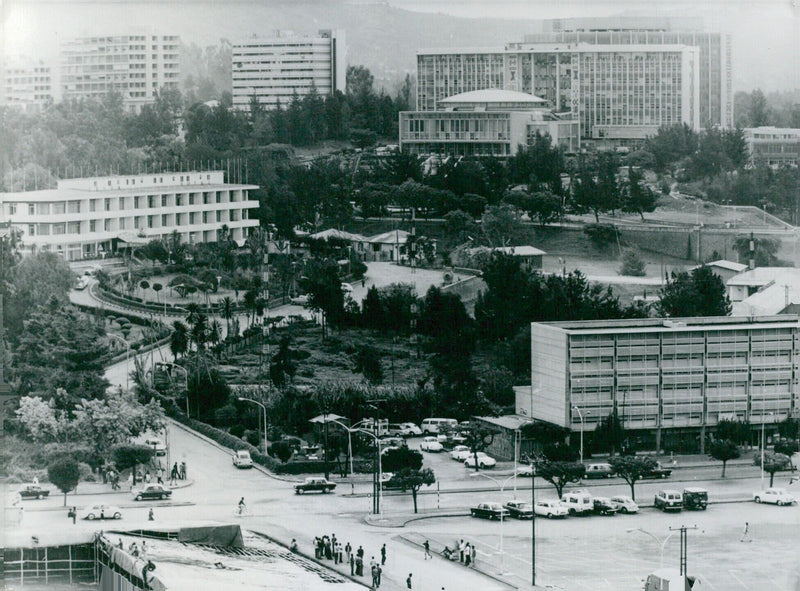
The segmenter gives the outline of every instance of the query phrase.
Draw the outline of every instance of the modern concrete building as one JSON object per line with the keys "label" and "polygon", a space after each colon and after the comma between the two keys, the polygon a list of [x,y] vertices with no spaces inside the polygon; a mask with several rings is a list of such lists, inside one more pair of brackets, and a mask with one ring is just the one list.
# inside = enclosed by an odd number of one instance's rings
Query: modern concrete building
{"label": "modern concrete building", "polygon": [[440,102],[452,94],[491,89],[500,89],[531,94],[548,101],[558,113],[569,113],[580,121],[580,139],[604,140],[610,143],[622,140],[641,140],[655,133],[660,125],[684,123],[695,129],[700,128],[699,48],[683,44],[612,44],[564,43],[509,44],[504,49],[463,51],[448,49],[419,51],[417,57],[417,110],[422,111],[437,110]]}
{"label": "modern concrete building", "polygon": [[616,412],[625,429],[633,431],[644,445],[683,449],[702,448],[706,429],[726,418],[748,421],[755,429],[778,422],[798,411],[798,352],[800,348],[800,323],[798,317],[785,315],[742,318],[727,317],[532,323],[532,387],[516,389],[516,414],[548,422],[579,432],[583,430],[591,432],[609,414]]}
{"label": "modern concrete building", "polygon": [[76,99],[101,99],[111,92],[119,93],[127,110],[138,111],[143,105],[153,103],[158,91],[163,88],[178,88],[180,73],[180,37],[172,35],[132,35],[84,37],[65,42],[61,47],[61,92],[63,100]]}
{"label": "modern concrete building", "polygon": [[299,34],[289,31],[277,31],[270,37],[256,37],[235,42],[232,51],[232,94],[234,107],[248,111],[252,96],[267,108],[275,108],[279,102],[284,108],[290,103],[295,93],[302,98],[314,88],[323,97],[346,89],[346,50],[345,33],[341,30],[321,30],[313,34]]}
{"label": "modern concrete building", "polygon": [[800,302],[800,269],[793,267],[758,267],[751,270],[746,270],[729,278],[726,282],[727,293],[732,305],[731,316],[759,316],[791,313]]}
{"label": "modern concrete building", "polygon": [[56,100],[55,83],[51,66],[40,60],[35,60],[19,56],[5,58],[0,64],[2,85],[0,87],[0,105],[18,108],[27,112],[37,112]]}
{"label": "modern concrete building", "polygon": [[743,131],[748,148],[750,164],[754,165],[765,164],[774,168],[782,166],[800,166],[800,129],[792,128],[760,127],[756,128],[745,128]]}
{"label": "modern concrete building", "polygon": [[47,250],[59,253],[68,260],[99,257],[130,245],[141,244],[153,239],[169,237],[176,230],[185,243],[214,242],[223,224],[229,228],[233,239],[242,245],[251,227],[259,225],[258,219],[250,219],[249,210],[258,208],[258,201],[250,199],[248,193],[258,186],[225,183],[223,171],[199,171],[59,180],[57,189],[0,194],[0,211],[3,219],[20,232],[23,251]]}
{"label": "modern concrete building", "polygon": [[544,100],[532,95],[513,91],[489,89],[464,93],[440,100],[435,111],[417,111],[401,112],[399,116],[399,141],[401,151],[413,154],[438,154],[454,156],[510,156],[516,153],[519,147],[531,144],[537,133],[550,135],[554,143],[568,152],[576,152],[579,146],[579,122],[570,116],[562,116],[552,113]]}

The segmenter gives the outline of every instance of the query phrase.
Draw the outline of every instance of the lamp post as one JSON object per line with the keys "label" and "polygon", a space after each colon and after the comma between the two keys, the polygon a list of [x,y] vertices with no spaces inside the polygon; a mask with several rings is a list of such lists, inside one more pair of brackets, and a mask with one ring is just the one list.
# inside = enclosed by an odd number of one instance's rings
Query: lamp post
{"label": "lamp post", "polygon": [[338,420],[332,418],[328,415],[322,415],[322,420],[325,422],[331,422],[340,426],[346,430],[348,434],[348,452],[350,468],[349,475],[352,477],[354,473],[354,467],[352,449],[352,432],[361,430],[356,426],[364,422],[363,420],[356,423],[350,427]]}
{"label": "lamp post", "polygon": [[[251,402],[261,407],[263,414],[264,429],[263,432],[264,449],[264,453],[268,452],[267,451],[267,436],[266,431],[267,421],[266,408],[264,404],[255,400],[247,398],[242,397],[238,397],[238,401],[244,401]],[[260,426],[260,420],[259,422],[259,428]]]}
{"label": "lamp post", "polygon": [[129,388],[129,377],[130,369],[129,365],[130,359],[130,345],[128,341],[117,335],[112,334],[108,334],[108,338],[116,339],[124,343],[126,348],[126,392]]}
{"label": "lamp post", "polygon": [[[578,413],[581,424],[580,439],[580,463],[583,464],[584,456],[584,416],[580,409],[574,405],[571,407]],[[586,414],[588,417],[589,412],[587,409]]]}
{"label": "lamp post", "polygon": [[766,416],[771,416],[775,413],[771,412],[766,413],[762,414],[761,447],[760,462],[760,481],[761,489],[764,490],[764,472],[765,450],[765,432]]}
{"label": "lamp post", "polygon": [[674,534],[676,530],[667,535],[663,541],[656,536],[650,532],[641,528],[632,528],[626,530],[627,533],[640,532],[650,537],[660,544],[660,568],[663,568],[663,557],[666,544],[668,541]]}
{"label": "lamp post", "polygon": [[[509,481],[516,478],[516,472],[501,482],[493,477],[481,472],[480,472],[470,474],[470,477],[483,477],[493,481],[499,486],[501,495],[502,497],[505,487]],[[500,546],[499,548],[501,560],[501,565],[500,574],[503,575],[505,571],[504,564],[504,516],[501,511],[501,517]]]}

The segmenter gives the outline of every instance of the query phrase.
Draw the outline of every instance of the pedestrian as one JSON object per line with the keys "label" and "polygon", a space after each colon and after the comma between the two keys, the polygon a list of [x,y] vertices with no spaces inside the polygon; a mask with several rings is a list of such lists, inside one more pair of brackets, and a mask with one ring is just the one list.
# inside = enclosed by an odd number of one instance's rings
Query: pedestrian
{"label": "pedestrian", "polygon": [[381,582],[382,568],[380,564],[376,564],[377,580],[377,587],[380,587]]}
{"label": "pedestrian", "polygon": [[344,551],[345,549],[346,559],[347,563],[351,562],[352,551],[352,547],[348,541],[345,546]]}
{"label": "pedestrian", "polygon": [[154,521],[154,511],[152,507],[149,509],[148,520],[149,521]]}
{"label": "pedestrian", "polygon": [[381,551],[381,566],[385,565],[386,559],[386,544],[384,543],[381,548],[380,553]]}
{"label": "pedestrian", "polygon": [[348,562],[349,562],[351,575],[352,577],[355,573],[355,557],[353,554],[349,554]]}
{"label": "pedestrian", "polygon": [[146,483],[150,483],[151,479],[151,475],[149,471],[150,470],[148,470],[145,475],[145,481]]}
{"label": "pedestrian", "polygon": [[162,485],[164,484],[161,471],[159,470],[157,473],[157,483]]}
{"label": "pedestrian", "polygon": [[465,558],[465,546],[464,541],[465,540],[461,539],[458,544],[459,554],[459,559],[461,563],[463,563]]}
{"label": "pedestrian", "polygon": [[373,589],[377,589],[379,587],[378,576],[378,565],[373,561],[371,564],[372,586]]}
{"label": "pedestrian", "polygon": [[746,522],[745,525],[742,536],[741,537],[740,542],[745,542],[745,541],[749,542],[752,541],[748,538],[749,532],[749,522]]}
{"label": "pedestrian", "polygon": [[426,539],[423,545],[424,549],[424,559],[426,560],[430,558],[432,560],[432,556],[430,552],[430,544],[428,540]]}
{"label": "pedestrian", "polygon": [[412,588],[412,573],[409,573],[409,574],[406,580],[407,588],[407,589],[411,590]]}
{"label": "pedestrian", "polygon": [[290,550],[293,554],[298,552],[298,546],[297,542],[295,538],[292,538],[292,540],[290,544]]}
{"label": "pedestrian", "polygon": [[341,543],[337,541],[337,549],[338,549],[337,553],[338,559],[338,563],[342,563],[344,560],[344,556],[343,547]]}
{"label": "pedestrian", "polygon": [[361,556],[357,556],[356,559],[356,575],[359,576],[363,576],[363,559]]}
{"label": "pedestrian", "polygon": [[186,463],[185,461],[182,461],[180,467],[180,478],[181,480],[185,480],[187,476],[186,477],[187,472]]}
{"label": "pedestrian", "polygon": [[468,541],[465,545],[464,556],[465,554],[465,566],[470,566],[471,560],[471,547]]}
{"label": "pedestrian", "polygon": [[475,545],[472,545],[471,550],[471,558],[472,566],[474,569],[475,565],[476,557],[477,553]]}

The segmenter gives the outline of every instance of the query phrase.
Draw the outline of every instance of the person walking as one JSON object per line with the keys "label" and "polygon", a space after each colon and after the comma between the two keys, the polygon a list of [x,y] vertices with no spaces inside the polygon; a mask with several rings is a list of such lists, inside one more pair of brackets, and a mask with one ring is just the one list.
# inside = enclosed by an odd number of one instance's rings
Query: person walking
{"label": "person walking", "polygon": [[749,538],[749,522],[745,522],[745,526],[741,537],[740,542],[749,542],[753,541]]}
{"label": "person walking", "polygon": [[474,569],[477,553],[475,545],[472,545],[471,550],[471,560],[472,566]]}
{"label": "person walking", "polygon": [[187,472],[186,462],[182,460],[180,467],[180,479],[185,481]]}
{"label": "person walking", "polygon": [[465,545],[464,553],[465,557],[465,566],[470,566],[471,560],[471,547],[468,541]]}
{"label": "person walking", "polygon": [[381,566],[385,565],[386,559],[386,546],[385,542],[382,546],[380,551],[381,555]]}
{"label": "person walking", "polygon": [[409,573],[407,578],[406,581],[407,589],[411,590],[412,588],[412,573]]}
{"label": "person walking", "polygon": [[148,516],[148,521],[154,521],[154,512],[153,508],[150,508]]}
{"label": "person walking", "polygon": [[372,588],[375,589],[379,588],[380,585],[379,580],[378,565],[373,560],[371,565],[372,583]]}
{"label": "person walking", "polygon": [[345,546],[344,551],[345,549],[346,562],[351,563],[352,551],[352,547],[348,541]]}
{"label": "person walking", "polygon": [[424,560],[431,559],[432,559],[432,556],[430,552],[430,544],[428,540],[426,539],[423,545],[424,549]]}
{"label": "person walking", "polygon": [[376,564],[377,580],[377,587],[380,587],[381,583],[382,568],[380,564]]}
{"label": "person walking", "polygon": [[350,566],[350,570],[351,576],[355,576],[355,557],[353,554],[349,554],[348,563],[349,561]]}

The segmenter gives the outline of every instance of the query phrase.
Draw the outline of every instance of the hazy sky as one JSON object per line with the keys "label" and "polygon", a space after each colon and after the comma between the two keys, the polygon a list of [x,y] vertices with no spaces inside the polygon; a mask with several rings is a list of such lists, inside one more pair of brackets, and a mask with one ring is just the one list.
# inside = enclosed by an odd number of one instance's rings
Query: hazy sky
{"label": "hazy sky", "polygon": [[[500,0],[388,0],[393,7],[422,12],[437,12],[468,18],[498,18],[534,20],[538,18],[585,16],[607,16],[624,14],[688,16],[702,17],[709,28],[730,32],[733,38],[734,86],[738,91],[760,87],[768,91],[800,88],[800,0]],[[208,44],[232,34],[225,29],[231,13],[245,14],[254,7],[291,5],[293,9],[308,7],[310,29],[323,28],[326,24],[315,18],[322,6],[334,0],[297,0],[282,4],[269,0],[91,0],[0,0],[2,27],[0,31],[0,49],[10,54],[21,53],[36,56],[55,56],[60,40],[79,35],[109,31],[118,34],[129,26],[147,27],[165,33],[176,27],[185,29],[178,31],[184,41]],[[275,23],[253,23],[265,29],[277,28]],[[358,57],[350,55],[350,61],[358,62]],[[349,0],[354,3],[369,0]],[[469,46],[469,38],[462,45]]]}

